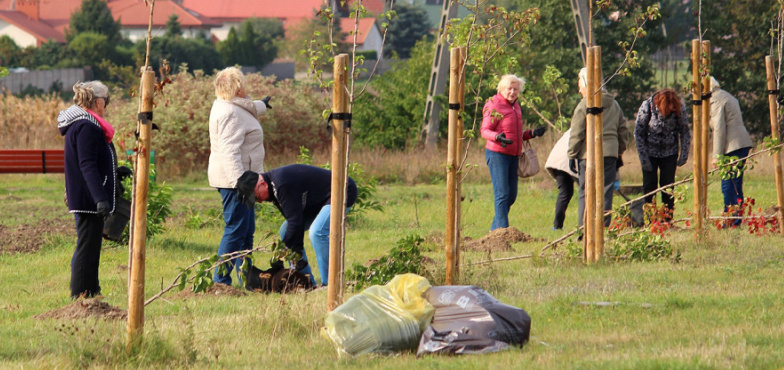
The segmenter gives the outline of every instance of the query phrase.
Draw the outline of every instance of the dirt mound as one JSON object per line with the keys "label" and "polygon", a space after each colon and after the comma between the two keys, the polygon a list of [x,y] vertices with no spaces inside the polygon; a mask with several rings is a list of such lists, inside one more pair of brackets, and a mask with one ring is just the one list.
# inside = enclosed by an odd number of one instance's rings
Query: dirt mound
{"label": "dirt mound", "polygon": [[513,250],[510,243],[521,242],[528,242],[538,240],[531,236],[520,231],[514,227],[509,227],[507,228],[503,228],[495,229],[479,239],[475,240],[469,240],[464,243],[464,248],[470,250],[485,252],[492,252]]}
{"label": "dirt mound", "polygon": [[109,320],[124,320],[128,317],[126,311],[112,306],[95,298],[88,299],[79,299],[64,307],[63,307],[34,316],[38,319],[46,319],[50,318],[57,319],[79,319],[91,317],[97,317]]}
{"label": "dirt mound", "polygon": [[204,292],[196,293],[189,290],[185,290],[181,291],[174,296],[177,298],[186,299],[201,296],[215,295],[216,296],[230,296],[234,297],[245,296],[247,293],[244,291],[234,287],[230,285],[219,283],[215,283]]}
{"label": "dirt mound", "polygon": [[58,219],[50,219],[48,220],[42,220],[37,224],[23,224],[12,227],[4,225],[0,225],[0,238],[3,242],[0,245],[0,253],[29,253],[38,252],[45,241],[48,234],[63,234],[73,230],[73,223]]}

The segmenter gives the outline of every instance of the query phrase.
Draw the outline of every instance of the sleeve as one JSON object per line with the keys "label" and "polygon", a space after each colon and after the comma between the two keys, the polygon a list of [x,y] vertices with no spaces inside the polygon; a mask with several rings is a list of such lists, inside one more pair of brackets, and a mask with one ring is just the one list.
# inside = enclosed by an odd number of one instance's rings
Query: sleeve
{"label": "sleeve", "polygon": [[501,133],[496,131],[499,120],[500,122],[500,117],[495,116],[498,114],[491,103],[490,99],[485,105],[483,109],[483,118],[480,130],[481,136],[485,139],[489,141],[495,141],[496,136]]}
{"label": "sleeve", "polygon": [[585,144],[586,134],[586,112],[584,102],[585,98],[574,110],[571,121],[571,131],[568,149],[568,157],[571,159],[578,158],[582,148]]}
{"label": "sleeve", "polygon": [[532,134],[533,130],[526,130],[523,132],[522,139],[523,141],[527,141],[531,139],[532,138]]}
{"label": "sleeve", "polygon": [[103,186],[106,181],[112,181],[114,180],[102,177],[98,165],[98,158],[100,154],[100,149],[102,145],[107,145],[106,141],[103,134],[100,129],[88,126],[85,124],[79,131],[76,138],[77,144],[77,150],[81,174],[84,179],[94,203],[102,201],[109,201],[110,199]]}
{"label": "sleeve", "polygon": [[625,116],[619,104],[615,100],[615,104],[617,107],[619,112],[618,133],[618,158],[625,152],[630,135],[629,130],[626,124]]}
{"label": "sleeve", "polygon": [[283,215],[287,222],[287,226],[286,233],[282,241],[290,249],[296,252],[301,253],[304,249],[304,233],[305,229],[304,218],[304,211],[302,205],[302,193],[296,192],[290,192],[284,187],[277,190],[277,198]]}
{"label": "sleeve", "polygon": [[691,130],[688,123],[688,117],[685,105],[682,105],[682,108],[679,121],[679,130],[680,148],[680,152],[678,162],[681,165],[685,164],[688,159],[689,155],[691,138]]}
{"label": "sleeve", "polygon": [[711,124],[713,129],[713,153],[712,153],[714,157],[725,154],[724,149],[726,145],[726,117],[725,104],[721,104],[716,113],[712,118]]}
{"label": "sleeve", "polygon": [[647,145],[647,133],[651,115],[650,110],[649,100],[645,100],[641,105],[638,111],[637,118],[635,123],[634,136],[639,158],[641,163],[649,162],[649,157]]}
{"label": "sleeve", "polygon": [[267,111],[266,105],[263,101],[259,100],[254,100],[253,103],[256,109],[256,116],[259,117],[266,115]]}
{"label": "sleeve", "polygon": [[217,131],[220,151],[219,155],[222,159],[224,174],[229,181],[232,188],[236,187],[236,181],[241,176],[244,171],[242,161],[241,148],[244,142],[246,132],[241,128],[237,114],[230,113],[218,118]]}

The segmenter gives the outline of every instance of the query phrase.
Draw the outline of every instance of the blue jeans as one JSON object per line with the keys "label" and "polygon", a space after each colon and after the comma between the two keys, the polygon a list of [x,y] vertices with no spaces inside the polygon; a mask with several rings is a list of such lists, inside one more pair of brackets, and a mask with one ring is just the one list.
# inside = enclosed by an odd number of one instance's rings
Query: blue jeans
{"label": "blue jeans", "polygon": [[[722,180],[721,187],[724,199],[724,208],[725,212],[728,210],[729,206],[736,205],[743,202],[744,197],[743,192],[743,172],[741,172],[738,177],[734,177],[726,180]],[[749,147],[735,150],[726,154],[726,156],[734,156],[740,158],[746,157],[749,153],[751,148]],[[734,221],[735,225],[740,225],[742,220],[739,219]],[[742,160],[740,165],[744,165],[746,160]]]}
{"label": "blue jeans", "polygon": [[[218,256],[230,253],[245,250],[252,249],[253,245],[253,237],[255,230],[255,215],[254,210],[247,208],[239,199],[238,193],[236,189],[222,188],[217,188],[222,198],[223,208],[223,215],[225,223],[224,233],[218,248]],[[227,262],[227,274],[224,275],[218,274],[218,268],[214,269],[213,278],[214,282],[232,285],[231,271],[236,269],[238,280],[242,283],[242,276],[240,268],[244,259],[236,259]]]}
{"label": "blue jeans", "polygon": [[[315,218],[305,219],[305,230],[309,230],[309,237],[314,250],[320,274],[322,285],[328,285],[329,263],[329,248],[330,220],[331,206],[327,203],[320,211]],[[310,264],[300,272],[311,275],[311,283],[316,286],[315,280]],[[285,237],[288,224],[286,220],[281,226],[279,232],[281,239]],[[302,258],[308,261],[304,248]],[[350,207],[346,207],[346,214],[350,209]]]}
{"label": "blue jeans", "polygon": [[517,197],[518,189],[517,167],[519,157],[495,152],[486,148],[486,160],[491,177],[494,194],[494,204],[495,214],[491,226],[491,231],[496,229],[509,227],[508,214]]}

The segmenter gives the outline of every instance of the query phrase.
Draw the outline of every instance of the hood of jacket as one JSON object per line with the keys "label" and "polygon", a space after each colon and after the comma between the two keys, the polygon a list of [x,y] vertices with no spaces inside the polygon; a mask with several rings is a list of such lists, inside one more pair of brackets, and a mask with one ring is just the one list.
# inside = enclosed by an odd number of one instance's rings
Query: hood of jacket
{"label": "hood of jacket", "polygon": [[60,111],[58,118],[58,129],[60,134],[64,136],[73,123],[84,120],[88,120],[100,128],[100,125],[97,120],[84,109],[76,105],[72,105],[64,110]]}

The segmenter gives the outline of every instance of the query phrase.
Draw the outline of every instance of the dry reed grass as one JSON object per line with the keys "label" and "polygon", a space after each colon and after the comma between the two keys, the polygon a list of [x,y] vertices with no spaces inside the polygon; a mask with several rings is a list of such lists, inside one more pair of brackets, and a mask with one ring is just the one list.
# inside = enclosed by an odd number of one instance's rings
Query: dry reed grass
{"label": "dry reed grass", "polygon": [[66,108],[68,104],[59,99],[56,95],[50,94],[38,97],[18,97],[6,92],[0,96],[0,149],[61,149],[64,144],[62,137],[57,129],[57,117],[60,111]]}

